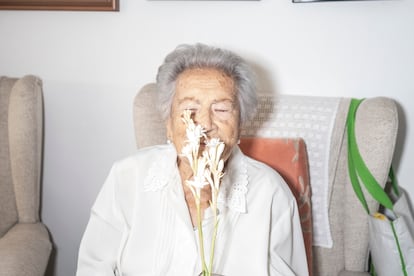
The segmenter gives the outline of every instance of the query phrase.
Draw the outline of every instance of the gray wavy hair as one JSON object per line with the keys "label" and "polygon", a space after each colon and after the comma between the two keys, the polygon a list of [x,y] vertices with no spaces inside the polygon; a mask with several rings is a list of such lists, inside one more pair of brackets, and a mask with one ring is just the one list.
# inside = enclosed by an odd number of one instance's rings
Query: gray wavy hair
{"label": "gray wavy hair", "polygon": [[198,43],[194,45],[183,44],[178,46],[175,50],[166,56],[163,64],[159,67],[156,79],[157,82],[159,110],[163,119],[166,120],[170,115],[172,103],[175,91],[176,80],[180,73],[188,69],[199,68],[213,68],[222,71],[232,78],[235,82],[236,92],[240,107],[240,123],[243,124],[253,116],[256,110],[257,100],[255,81],[253,72],[245,61],[240,57],[230,51]]}

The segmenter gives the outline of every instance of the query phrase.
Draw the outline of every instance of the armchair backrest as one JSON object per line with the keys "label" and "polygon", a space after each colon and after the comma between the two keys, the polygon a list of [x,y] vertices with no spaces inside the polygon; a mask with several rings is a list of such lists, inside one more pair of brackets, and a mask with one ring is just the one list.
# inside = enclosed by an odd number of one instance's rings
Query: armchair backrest
{"label": "armchair backrest", "polygon": [[[304,139],[309,152],[312,196],[312,205],[318,206],[317,210],[313,209],[314,238],[319,235],[323,238],[330,236],[319,228],[318,217],[324,214],[318,210],[320,206],[325,207],[329,222],[326,226],[331,238],[330,244],[321,244],[317,242],[313,248],[313,275],[337,275],[343,271],[350,271],[361,272],[366,271],[366,263],[368,251],[368,225],[365,211],[354,194],[348,175],[347,159],[346,120],[350,98],[312,97],[285,95],[279,95],[275,100],[272,96],[262,95],[259,98],[259,109],[257,115],[250,123],[246,125],[242,133],[245,136],[273,137],[281,135],[281,137],[300,137]],[[381,97],[366,99],[359,108],[356,119],[356,134],[361,153],[368,166],[380,184],[385,185],[394,150],[398,128],[398,119],[396,105],[393,100]],[[165,124],[161,119],[156,109],[156,84],[148,84],[141,89],[135,97],[134,106],[134,122],[137,147],[143,147],[166,142]],[[318,180],[315,176],[312,180],[312,173],[316,171],[318,166],[325,166],[326,170],[318,170],[326,173],[325,189],[326,195],[323,201],[316,204],[314,197],[320,193],[320,187],[315,185]],[[326,144],[318,144],[314,137],[328,135],[328,137],[318,137]],[[370,199],[368,205],[373,209],[378,206]],[[326,164],[319,160],[322,154],[326,154]],[[326,125],[321,125],[320,120],[325,121]],[[324,105],[329,112],[324,112]],[[319,151],[313,151],[319,147]],[[290,110],[295,112],[284,112]]]}
{"label": "armchair backrest", "polygon": [[0,208],[0,237],[17,222],[30,223],[39,221],[39,207],[43,133],[42,129],[43,121],[42,81],[38,78],[33,76],[26,76],[20,79],[4,77],[0,77]]}

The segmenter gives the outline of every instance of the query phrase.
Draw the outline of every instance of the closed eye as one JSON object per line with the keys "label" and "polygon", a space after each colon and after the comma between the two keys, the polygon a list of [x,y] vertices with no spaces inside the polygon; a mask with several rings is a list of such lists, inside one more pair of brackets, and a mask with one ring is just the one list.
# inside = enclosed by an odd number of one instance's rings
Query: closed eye
{"label": "closed eye", "polygon": [[223,113],[232,111],[233,105],[231,102],[226,101],[224,102],[215,103],[212,107],[212,108],[214,112]]}
{"label": "closed eye", "polygon": [[220,102],[213,104],[212,109],[213,113],[217,116],[218,119],[222,120],[226,120],[230,118],[232,114],[233,108],[233,103],[229,101],[222,101],[224,102]]}
{"label": "closed eye", "polygon": [[222,113],[231,111],[228,109],[214,109],[215,112],[221,112]]}
{"label": "closed eye", "polygon": [[184,105],[182,108],[182,110],[187,110],[191,111],[192,114],[194,114],[198,112],[199,110],[199,106],[195,105]]}

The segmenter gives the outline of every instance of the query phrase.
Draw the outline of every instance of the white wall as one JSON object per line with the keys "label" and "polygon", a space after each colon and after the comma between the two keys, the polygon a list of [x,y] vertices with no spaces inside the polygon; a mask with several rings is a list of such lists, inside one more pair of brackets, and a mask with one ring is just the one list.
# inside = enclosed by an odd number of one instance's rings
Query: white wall
{"label": "white wall", "polygon": [[121,11],[117,13],[22,11],[0,11],[0,75],[19,76],[30,73],[41,76],[44,82],[45,120],[45,137],[42,216],[50,231],[55,243],[56,253],[49,275],[73,275],[76,267],[77,249],[89,215],[89,209],[113,161],[133,152],[135,148],[132,123],[132,102],[137,89],[148,82],[154,81],[157,68],[165,54],[181,43],[206,42],[233,49],[254,63],[262,72],[262,88],[285,94],[300,94],[367,97],[380,95],[396,98],[401,108],[401,128],[395,164],[401,184],[414,199],[414,188],[410,174],[414,160],[413,128],[414,124],[414,80],[414,1],[407,0],[334,2],[303,4],[294,4],[287,0],[237,1],[167,1],[121,0]]}

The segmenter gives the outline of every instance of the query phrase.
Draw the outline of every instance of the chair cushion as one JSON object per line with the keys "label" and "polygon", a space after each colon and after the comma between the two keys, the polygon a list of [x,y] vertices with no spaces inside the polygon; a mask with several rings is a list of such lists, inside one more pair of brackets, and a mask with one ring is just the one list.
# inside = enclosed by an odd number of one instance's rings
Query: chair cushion
{"label": "chair cushion", "polygon": [[312,272],[312,230],[311,197],[309,179],[309,174],[307,154],[304,141],[300,138],[272,138],[246,137],[241,139],[240,146],[242,152],[251,157],[268,165],[278,171],[285,180],[291,189],[297,201],[298,205],[306,251],[309,271]]}

